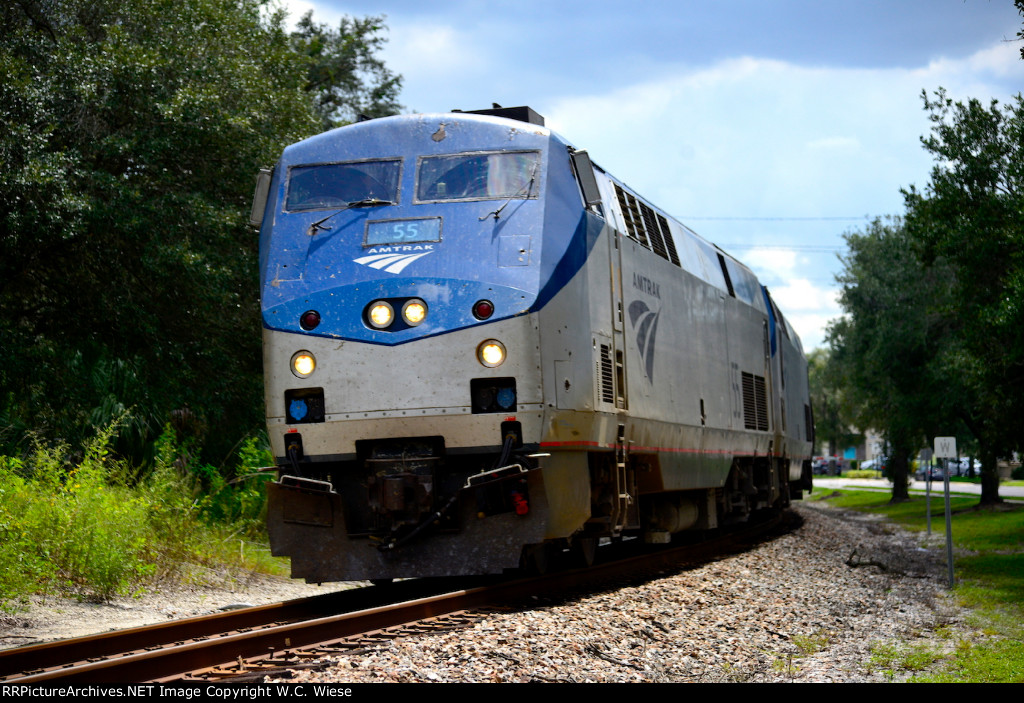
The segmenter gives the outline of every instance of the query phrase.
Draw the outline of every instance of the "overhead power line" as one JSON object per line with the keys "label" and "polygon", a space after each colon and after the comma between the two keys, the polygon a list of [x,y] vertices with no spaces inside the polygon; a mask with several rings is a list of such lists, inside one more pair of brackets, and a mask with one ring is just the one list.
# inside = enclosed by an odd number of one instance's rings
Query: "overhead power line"
{"label": "overhead power line", "polygon": [[791,250],[811,253],[815,252],[828,253],[846,250],[844,246],[784,244],[735,243],[730,244],[718,244],[724,249],[764,249]]}
{"label": "overhead power line", "polygon": [[682,222],[689,221],[804,221],[857,221],[871,219],[867,216],[824,216],[802,217],[781,216],[777,217],[737,217],[733,216],[719,217],[683,216],[674,215],[673,217]]}

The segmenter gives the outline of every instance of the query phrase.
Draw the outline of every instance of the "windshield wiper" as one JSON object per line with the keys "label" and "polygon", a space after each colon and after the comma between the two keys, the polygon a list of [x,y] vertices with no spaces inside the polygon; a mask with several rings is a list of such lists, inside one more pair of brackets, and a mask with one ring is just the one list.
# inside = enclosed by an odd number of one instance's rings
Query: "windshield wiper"
{"label": "windshield wiper", "polygon": [[386,205],[395,205],[395,202],[371,197],[355,201],[349,202],[346,209],[351,208],[370,207]]}
{"label": "windshield wiper", "polygon": [[323,223],[344,211],[355,208],[372,207],[390,205],[395,205],[395,202],[371,197],[359,200],[348,202],[345,207],[341,208],[333,213],[311,224],[309,230],[309,235],[313,236],[319,231],[326,231],[332,228],[323,226]]}
{"label": "windshield wiper", "polygon": [[498,220],[501,213],[512,200],[524,195],[528,199],[536,178],[536,173],[539,165],[539,161],[535,161],[531,173],[529,180],[524,187],[512,195],[498,208],[478,218],[480,222],[493,215],[494,219]]}

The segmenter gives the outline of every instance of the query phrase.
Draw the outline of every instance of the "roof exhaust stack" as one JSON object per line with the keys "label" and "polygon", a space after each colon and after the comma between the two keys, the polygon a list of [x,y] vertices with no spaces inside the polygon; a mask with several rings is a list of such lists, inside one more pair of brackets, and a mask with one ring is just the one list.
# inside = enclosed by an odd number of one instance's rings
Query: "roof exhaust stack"
{"label": "roof exhaust stack", "polygon": [[475,114],[495,116],[519,121],[540,126],[545,126],[544,118],[531,108],[527,106],[511,107],[508,108],[502,107],[496,103],[492,103],[493,107],[491,109],[471,110],[465,111],[456,109],[451,112],[463,112],[469,114]]}

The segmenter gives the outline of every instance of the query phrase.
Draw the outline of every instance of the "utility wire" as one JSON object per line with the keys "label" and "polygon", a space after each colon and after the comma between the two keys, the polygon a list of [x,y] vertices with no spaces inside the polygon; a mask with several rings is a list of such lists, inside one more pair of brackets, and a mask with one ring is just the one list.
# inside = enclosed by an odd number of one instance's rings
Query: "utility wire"
{"label": "utility wire", "polygon": [[806,217],[790,217],[786,216],[778,217],[709,217],[687,216],[677,216],[673,215],[673,217],[681,222],[698,220],[703,221],[853,221],[866,220],[871,219],[867,216],[846,216]]}
{"label": "utility wire", "polygon": [[810,253],[831,253],[840,251],[844,251],[846,247],[842,246],[782,244],[737,243],[719,244],[722,249],[762,249],[785,250],[792,250]]}

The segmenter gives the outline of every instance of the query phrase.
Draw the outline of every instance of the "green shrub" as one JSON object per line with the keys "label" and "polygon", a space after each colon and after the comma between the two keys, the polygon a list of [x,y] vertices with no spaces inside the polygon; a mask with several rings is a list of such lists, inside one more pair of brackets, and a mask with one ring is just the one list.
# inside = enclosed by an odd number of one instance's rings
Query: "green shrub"
{"label": "green shrub", "polygon": [[156,580],[190,578],[196,564],[208,569],[228,563],[227,571],[256,566],[268,571],[263,525],[266,477],[252,470],[271,462],[264,437],[244,441],[239,452],[239,478],[229,482],[213,467],[195,462],[198,454],[191,445],[179,443],[172,429],[167,428],[158,440],[152,464],[144,471],[120,461],[110,450],[120,423],[114,422],[96,434],[81,450],[79,461],[72,461],[68,445],[60,443],[47,447],[37,440],[26,458],[0,456],[0,604],[7,605],[32,592],[70,592],[95,601],[135,591]]}
{"label": "green shrub", "polygon": [[48,580],[56,576],[52,564],[38,548],[38,531],[31,528],[27,517],[37,509],[38,496],[33,485],[22,476],[25,469],[22,461],[16,458],[0,456],[0,604],[4,604],[34,590],[38,583]]}
{"label": "green shrub", "polygon": [[149,533],[146,501],[123,488],[106,486],[95,477],[75,477],[76,481],[69,487],[60,546],[62,550],[59,561],[65,578],[91,600],[107,600],[115,595],[125,594],[138,585],[155,567],[146,561]]}

